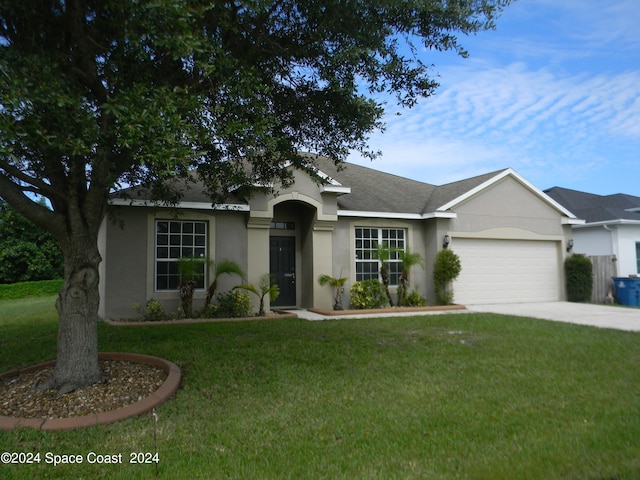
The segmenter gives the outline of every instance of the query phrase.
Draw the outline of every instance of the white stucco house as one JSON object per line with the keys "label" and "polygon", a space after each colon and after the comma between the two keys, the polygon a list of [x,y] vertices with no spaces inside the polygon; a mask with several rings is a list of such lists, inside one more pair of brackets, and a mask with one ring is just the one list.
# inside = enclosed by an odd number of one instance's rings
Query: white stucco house
{"label": "white stucco house", "polygon": [[[282,293],[271,307],[332,308],[331,290],[317,283],[319,274],[347,277],[345,307],[349,306],[348,293],[351,283],[378,277],[379,263],[371,253],[379,242],[420,253],[425,260],[425,269],[417,267],[411,272],[411,285],[432,304],[434,300],[432,276],[434,256],[446,244],[461,257],[462,273],[454,285],[455,301],[462,304],[552,301],[565,299],[563,264],[574,225],[582,223],[573,213],[510,168],[438,186],[347,163],[340,171],[326,158],[308,155],[308,159],[327,181],[320,185],[304,172],[294,171],[294,185],[272,191],[257,187],[250,196],[230,191],[226,204],[214,205],[196,185],[185,191],[181,202],[174,209],[151,201],[143,188],[114,195],[100,234],[101,316],[108,318],[131,317],[133,303],[143,304],[151,298],[162,301],[169,311],[179,306],[177,260],[182,255],[204,255],[214,260],[227,259],[237,262],[246,272],[248,282],[256,282],[264,272],[272,274]],[[390,264],[392,294],[402,269],[399,259]],[[238,283],[234,278],[222,278],[220,292]],[[195,305],[206,296],[204,288],[196,292]]]}
{"label": "white stucco house", "polygon": [[585,220],[584,224],[573,225],[573,250],[577,253],[581,253],[591,256],[615,255],[617,261],[615,262],[616,276],[621,277],[640,275],[640,197],[625,194],[599,195],[557,187],[553,187],[544,192],[579,217]]}

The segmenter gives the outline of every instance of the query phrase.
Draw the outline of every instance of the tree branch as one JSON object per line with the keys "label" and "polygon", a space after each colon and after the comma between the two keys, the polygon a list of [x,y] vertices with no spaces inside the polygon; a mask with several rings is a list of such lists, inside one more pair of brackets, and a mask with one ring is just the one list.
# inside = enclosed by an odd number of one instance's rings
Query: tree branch
{"label": "tree branch", "polygon": [[32,221],[33,223],[54,235],[59,241],[63,239],[65,235],[65,221],[63,215],[53,211],[35,202],[25,194],[19,186],[4,174],[0,173],[0,185],[1,197],[17,212]]}
{"label": "tree branch", "polygon": [[8,175],[28,184],[32,186],[28,188],[23,188],[19,187],[20,190],[27,190],[49,198],[56,198],[65,199],[62,188],[52,186],[41,180],[28,175],[16,167],[0,159],[0,170],[4,170]]}

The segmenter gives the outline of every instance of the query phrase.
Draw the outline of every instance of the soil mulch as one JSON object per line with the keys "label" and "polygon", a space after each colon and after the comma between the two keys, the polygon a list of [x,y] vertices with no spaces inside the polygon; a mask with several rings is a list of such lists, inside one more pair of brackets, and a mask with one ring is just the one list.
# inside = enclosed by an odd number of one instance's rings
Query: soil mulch
{"label": "soil mulch", "polygon": [[148,396],[159,388],[167,377],[167,372],[157,366],[118,360],[100,360],[100,366],[106,378],[104,382],[70,392],[60,397],[55,390],[38,391],[35,386],[51,375],[54,367],[46,367],[40,370],[0,379],[0,416],[39,419],[67,418],[109,412],[136,402]]}

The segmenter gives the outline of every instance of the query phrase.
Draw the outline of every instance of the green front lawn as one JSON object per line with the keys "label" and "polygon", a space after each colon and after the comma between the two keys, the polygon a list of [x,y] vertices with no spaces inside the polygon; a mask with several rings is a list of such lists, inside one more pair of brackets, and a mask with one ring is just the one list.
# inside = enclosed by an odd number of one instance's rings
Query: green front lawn
{"label": "green front lawn", "polygon": [[[100,350],[154,354],[177,363],[183,371],[182,389],[158,410],[157,445],[160,460],[156,478],[306,479],[636,479],[640,473],[640,335],[490,314],[450,314],[380,319],[339,320],[315,323],[289,319],[205,324],[132,327],[100,325]],[[41,453],[41,464],[0,466],[0,478],[155,478],[156,465],[129,465],[130,453],[154,451],[153,423],[149,414],[110,425],[65,432],[40,432],[28,429],[0,433],[0,451]],[[0,301],[0,372],[55,358],[56,323],[53,297]],[[45,453],[61,455],[81,454],[84,464],[53,466],[45,463]],[[88,453],[122,454],[122,465],[87,464]]]}

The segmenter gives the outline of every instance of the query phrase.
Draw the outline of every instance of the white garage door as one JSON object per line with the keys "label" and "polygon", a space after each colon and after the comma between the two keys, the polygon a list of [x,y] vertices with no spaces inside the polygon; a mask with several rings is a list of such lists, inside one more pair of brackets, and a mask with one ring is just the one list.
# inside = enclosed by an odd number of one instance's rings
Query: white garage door
{"label": "white garage door", "polygon": [[560,262],[558,258],[557,242],[544,241],[466,239],[455,239],[451,245],[452,250],[460,257],[462,268],[459,278],[454,283],[454,302],[461,304],[515,303],[554,301],[559,301],[559,290]]}

